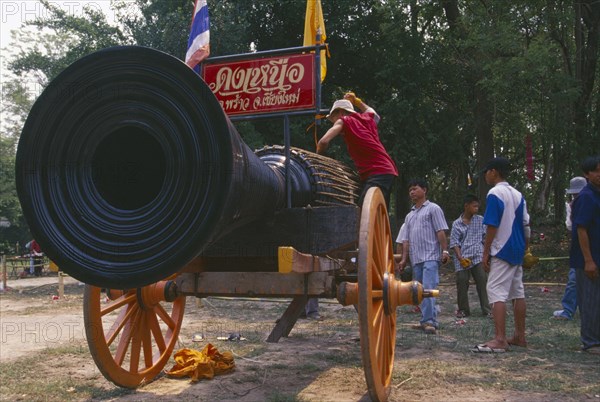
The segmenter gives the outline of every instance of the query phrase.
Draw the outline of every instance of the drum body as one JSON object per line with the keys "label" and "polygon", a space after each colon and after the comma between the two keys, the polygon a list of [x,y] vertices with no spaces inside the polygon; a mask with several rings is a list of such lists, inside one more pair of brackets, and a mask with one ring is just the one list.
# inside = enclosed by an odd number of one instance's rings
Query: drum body
{"label": "drum body", "polygon": [[[290,151],[290,178],[292,201],[292,207],[346,205],[356,205],[359,191],[359,179],[356,173],[346,165],[336,160],[298,148],[292,147]],[[256,155],[264,162],[285,178],[285,148],[281,146],[269,146],[256,151]]]}
{"label": "drum body", "polygon": [[[208,271],[277,271],[278,247],[283,246],[290,246],[301,252],[314,255],[327,255],[335,250],[355,248],[358,234],[360,210],[357,205],[359,186],[358,177],[354,171],[339,161],[297,148],[291,148],[289,169],[292,207],[279,209],[270,216],[238,229],[212,244],[201,256],[202,268]],[[269,146],[256,151],[256,155],[279,176],[285,181],[285,148],[281,146]]]}

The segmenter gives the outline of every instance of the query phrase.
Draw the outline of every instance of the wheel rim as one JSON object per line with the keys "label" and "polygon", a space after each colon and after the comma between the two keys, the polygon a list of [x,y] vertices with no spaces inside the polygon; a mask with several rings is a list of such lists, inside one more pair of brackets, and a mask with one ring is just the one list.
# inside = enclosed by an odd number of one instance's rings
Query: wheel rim
{"label": "wheel rim", "polygon": [[129,290],[110,290],[103,292],[97,287],[86,285],[84,296],[84,319],[88,344],[91,353],[97,366],[106,379],[121,387],[134,388],[151,381],[160,373],[170,358],[180,332],[185,306],[185,296],[180,296],[172,302],[165,301],[165,289],[171,285],[172,281],[164,281],[141,288]]}
{"label": "wheel rim", "polygon": [[386,274],[393,273],[393,250],[392,241],[385,201],[381,192],[378,188],[371,188],[367,193],[362,208],[359,239],[358,274],[359,300],[359,320],[361,343],[361,350],[365,376],[371,398],[375,401],[385,401],[389,393],[394,361],[394,356],[396,332],[396,316],[395,309],[386,313],[384,298],[384,285],[387,281]]}

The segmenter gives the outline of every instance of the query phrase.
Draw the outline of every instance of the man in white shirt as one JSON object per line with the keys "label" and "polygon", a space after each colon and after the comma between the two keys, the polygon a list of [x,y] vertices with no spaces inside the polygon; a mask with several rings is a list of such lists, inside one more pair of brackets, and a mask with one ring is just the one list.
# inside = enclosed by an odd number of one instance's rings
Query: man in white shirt
{"label": "man in white shirt", "polygon": [[[495,338],[489,341],[475,346],[471,351],[482,353],[496,353],[505,352],[510,345],[526,347],[525,328],[526,307],[523,282],[523,260],[530,236],[529,219],[525,200],[521,193],[508,184],[506,179],[510,171],[510,163],[506,158],[498,157],[489,161],[484,170],[486,183],[493,186],[488,193],[486,200],[486,209],[483,223],[487,225],[484,245],[483,258],[484,267],[489,273],[487,288],[489,301],[492,305],[492,311],[495,327]],[[506,305],[507,301],[512,301],[514,316],[514,336],[507,340],[505,331],[506,317]]]}

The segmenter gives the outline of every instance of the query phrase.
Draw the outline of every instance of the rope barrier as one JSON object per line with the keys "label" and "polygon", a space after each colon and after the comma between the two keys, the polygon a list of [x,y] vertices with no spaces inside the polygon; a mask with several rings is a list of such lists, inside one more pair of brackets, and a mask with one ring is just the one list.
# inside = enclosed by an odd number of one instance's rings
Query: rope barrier
{"label": "rope barrier", "polygon": [[[550,282],[552,283],[542,282],[529,282],[525,283],[524,281],[523,285],[526,286],[566,286],[566,283],[558,283]],[[456,286],[454,283],[442,283],[438,284],[438,287]],[[473,282],[470,283],[473,284]]]}

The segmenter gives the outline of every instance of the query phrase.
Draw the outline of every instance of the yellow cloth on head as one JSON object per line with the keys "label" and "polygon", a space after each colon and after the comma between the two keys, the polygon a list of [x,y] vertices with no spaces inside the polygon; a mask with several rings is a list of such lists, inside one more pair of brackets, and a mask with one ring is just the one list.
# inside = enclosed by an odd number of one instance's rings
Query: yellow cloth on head
{"label": "yellow cloth on head", "polygon": [[181,349],[175,353],[174,358],[176,363],[171,370],[165,372],[167,375],[175,377],[184,377],[189,376],[194,383],[202,378],[212,379],[216,375],[223,374],[234,369],[235,365],[232,353],[228,352],[221,353],[211,344],[209,343],[200,351],[185,348]]}

